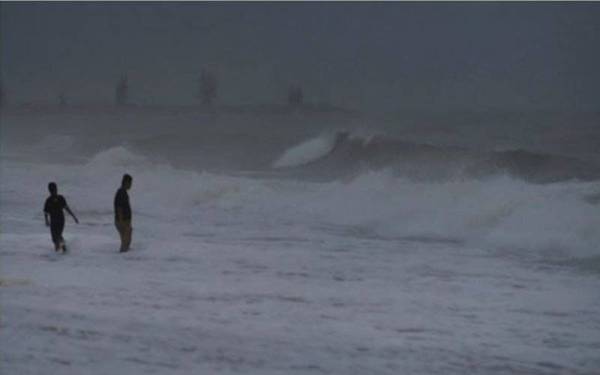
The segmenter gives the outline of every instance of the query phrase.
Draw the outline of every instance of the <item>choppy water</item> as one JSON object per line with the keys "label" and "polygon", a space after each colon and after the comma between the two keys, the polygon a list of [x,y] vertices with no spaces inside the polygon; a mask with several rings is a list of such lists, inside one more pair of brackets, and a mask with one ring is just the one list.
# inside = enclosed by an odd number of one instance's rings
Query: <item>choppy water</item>
{"label": "choppy water", "polygon": [[[600,188],[589,117],[578,128],[542,123],[543,133],[517,122],[513,141],[497,142],[501,130],[466,132],[478,119],[446,129],[439,124],[417,129],[410,120],[309,114],[247,115],[158,114],[138,112],[121,113],[3,114],[1,120],[1,280],[3,370],[9,373],[102,373],[118,371],[130,373],[231,373],[514,374],[593,374],[600,366],[597,353],[600,348],[599,294]],[[53,254],[41,212],[49,180],[55,180],[82,224],[67,223],[66,233],[72,252],[64,257]],[[133,174],[134,246],[133,253],[118,256],[116,234],[112,222],[112,198],[124,171]],[[561,128],[570,145],[563,145],[557,135]],[[546,141],[528,145],[524,140],[537,137]]]}

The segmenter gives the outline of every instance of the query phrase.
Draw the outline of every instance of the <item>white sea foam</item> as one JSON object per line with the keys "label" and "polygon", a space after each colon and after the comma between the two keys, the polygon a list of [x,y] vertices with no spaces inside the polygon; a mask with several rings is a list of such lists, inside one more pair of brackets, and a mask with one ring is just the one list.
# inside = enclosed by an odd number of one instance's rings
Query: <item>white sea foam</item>
{"label": "white sea foam", "polygon": [[[461,374],[471,371],[479,373],[593,373],[598,367],[597,351],[600,337],[593,328],[598,326],[598,226],[598,182],[566,182],[538,185],[506,176],[424,183],[381,171],[328,182],[228,175],[176,168],[125,146],[115,146],[86,157],[85,162],[33,161],[28,158],[3,159],[0,186],[0,241],[3,337],[0,341],[4,372],[21,374],[125,372],[129,374],[160,373],[315,373],[346,374],[361,369],[364,373]],[[76,226],[68,216],[64,235],[72,252],[65,256],[54,254],[41,211],[49,180],[54,180],[82,223]],[[112,200],[124,172],[134,175],[130,196],[134,214],[133,251],[118,255],[118,239],[113,223]]]}
{"label": "white sea foam", "polygon": [[[532,185],[506,177],[489,180],[471,180],[434,184],[417,183],[385,173],[367,173],[349,181],[324,183],[247,178],[180,170],[164,164],[155,164],[123,147],[101,152],[84,165],[45,165],[8,161],[3,165],[0,252],[2,257],[3,329],[7,338],[0,346],[7,359],[2,368],[11,373],[63,372],[66,366],[75,373],[103,374],[107,368],[139,374],[172,368],[182,373],[223,373],[241,371],[254,375],[285,370],[308,374],[318,367],[330,373],[345,374],[362,365],[368,372],[386,373],[390,363],[427,374],[431,363],[443,369],[451,362],[442,354],[454,349],[458,335],[464,339],[466,350],[475,354],[483,367],[502,366],[512,372],[544,372],[548,365],[583,373],[592,369],[599,337],[587,334],[597,315],[597,279],[546,271],[531,266],[531,254],[589,257],[597,251],[598,209],[583,198],[599,188],[594,184]],[[53,177],[82,223],[78,227],[68,218],[65,234],[71,254],[54,255],[41,213],[47,179]],[[112,199],[123,172],[132,173],[135,182],[130,193],[134,214],[133,251],[117,255],[118,241],[112,222]],[[98,354],[116,351],[125,358],[110,356],[99,366],[91,366]],[[561,346],[537,343],[547,337],[570,337]],[[452,362],[455,375],[463,373],[472,363]],[[500,250],[508,248],[524,255],[514,262]],[[494,357],[479,348],[495,345]],[[407,356],[397,357],[408,344]]]}
{"label": "white sea foam", "polygon": [[439,183],[417,183],[382,173],[368,173],[348,183],[335,183],[325,187],[318,198],[308,203],[306,208],[311,212],[316,212],[329,222],[366,228],[380,235],[387,236],[436,238],[462,241],[494,249],[503,248],[526,250],[559,250],[568,256],[589,256],[598,255],[597,245],[600,241],[600,235],[594,228],[600,227],[600,217],[597,213],[598,205],[592,205],[585,199],[586,195],[598,189],[598,183],[565,183],[545,185],[534,185],[505,176],[484,180],[469,180]]}
{"label": "white sea foam", "polygon": [[597,213],[598,206],[585,198],[600,189],[597,183],[568,182],[542,185],[532,184],[506,176],[483,179],[450,181],[439,183],[421,183],[398,177],[386,172],[369,172],[350,180],[321,183],[270,180],[228,176],[179,170],[166,165],[151,164],[124,148],[120,147],[99,153],[84,168],[88,186],[96,191],[92,196],[112,194],[122,172],[134,174],[134,188],[138,207],[160,207],[175,219],[179,214],[189,217],[208,208],[216,210],[236,210],[241,221],[253,222],[257,215],[267,217],[274,222],[287,221],[309,226],[313,223],[360,229],[366,233],[387,237],[424,238],[454,241],[473,244],[492,249],[512,249],[560,252],[567,256],[596,256],[600,235],[594,228],[600,227],[600,217]]}
{"label": "white sea foam", "polygon": [[145,165],[145,158],[142,156],[132,152],[123,146],[117,146],[98,153],[89,161],[87,167],[90,168],[99,168],[124,167],[139,167]]}
{"label": "white sea foam", "polygon": [[274,168],[294,167],[309,163],[319,159],[331,152],[335,144],[336,136],[332,134],[328,134],[317,137],[304,142],[289,149],[273,164]]}
{"label": "white sea foam", "polygon": [[[325,183],[255,179],[179,170],[163,164],[153,164],[123,147],[118,147],[97,154],[83,169],[81,184],[93,190],[88,194],[93,197],[110,196],[120,180],[122,172],[134,175],[134,190],[138,207],[159,207],[175,219],[179,214],[189,217],[207,208],[237,211],[239,219],[252,222],[257,215],[267,217],[275,221],[290,221],[305,225],[316,223],[360,229],[377,236],[426,238],[464,242],[495,249],[504,248],[527,250],[559,250],[566,255],[581,256],[596,255],[600,234],[594,229],[600,226],[600,217],[597,213],[598,206],[590,202],[586,197],[600,190],[598,183],[567,182],[543,185],[532,184],[505,176],[483,179],[450,181],[439,183],[421,183],[398,177],[386,172],[369,172],[350,180]],[[95,204],[104,204],[106,197]],[[65,176],[63,180],[77,182]]]}

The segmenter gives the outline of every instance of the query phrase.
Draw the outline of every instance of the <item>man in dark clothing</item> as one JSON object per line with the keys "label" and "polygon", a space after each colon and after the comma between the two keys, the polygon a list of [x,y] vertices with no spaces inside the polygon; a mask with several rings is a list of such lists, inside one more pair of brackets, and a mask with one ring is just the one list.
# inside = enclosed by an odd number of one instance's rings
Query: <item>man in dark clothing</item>
{"label": "man in dark clothing", "polygon": [[131,222],[132,216],[128,193],[126,192],[131,188],[132,182],[132,177],[128,174],[123,175],[121,186],[116,193],[114,200],[115,224],[120,236],[121,242],[120,252],[124,252],[128,251],[130,247],[132,231]]}
{"label": "man in dark clothing", "polygon": [[58,251],[62,249],[63,253],[67,251],[66,245],[62,235],[64,227],[65,221],[63,210],[66,210],[73,218],[76,223],[79,223],[77,218],[70,209],[64,197],[57,194],[57,184],[51,181],[48,185],[50,195],[45,202],[44,209],[44,214],[46,226],[50,226],[52,239],[55,246],[55,251]]}

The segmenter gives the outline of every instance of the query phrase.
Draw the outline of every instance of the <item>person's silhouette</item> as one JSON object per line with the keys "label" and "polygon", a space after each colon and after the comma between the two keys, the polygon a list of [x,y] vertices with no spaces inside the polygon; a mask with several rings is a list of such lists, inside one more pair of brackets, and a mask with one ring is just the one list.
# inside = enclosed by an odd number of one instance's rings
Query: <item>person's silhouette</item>
{"label": "person's silhouette", "polygon": [[120,252],[125,252],[130,249],[132,230],[131,222],[132,220],[132,214],[127,191],[131,188],[132,182],[132,178],[129,174],[125,174],[122,179],[121,187],[117,191],[114,200],[115,221],[115,225],[120,236],[121,242]]}
{"label": "person's silhouette", "polygon": [[63,210],[66,210],[73,218],[76,223],[80,223],[69,207],[65,199],[62,195],[58,195],[56,183],[50,182],[48,185],[48,189],[51,195],[46,199],[44,207],[44,215],[46,226],[50,226],[52,240],[55,246],[55,251],[58,251],[62,249],[63,253],[67,251],[66,245],[62,234],[64,229],[65,219]]}

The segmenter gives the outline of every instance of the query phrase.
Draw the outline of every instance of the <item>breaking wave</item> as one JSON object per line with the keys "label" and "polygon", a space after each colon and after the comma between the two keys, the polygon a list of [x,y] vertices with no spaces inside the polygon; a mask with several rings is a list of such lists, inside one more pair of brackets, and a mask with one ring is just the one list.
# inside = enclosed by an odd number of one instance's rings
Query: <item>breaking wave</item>
{"label": "breaking wave", "polygon": [[497,249],[528,250],[561,253],[568,256],[583,256],[598,255],[597,245],[600,241],[600,235],[595,228],[600,224],[597,205],[586,199],[587,195],[598,193],[600,186],[594,182],[565,182],[553,184],[533,184],[507,176],[435,183],[416,182],[405,178],[399,178],[384,172],[372,172],[360,176],[348,183],[338,182],[325,185],[318,198],[305,204],[307,212],[317,212],[320,217],[319,221],[325,221],[350,228],[359,228],[363,233],[392,238],[417,238],[460,242]]}
{"label": "breaking wave", "polygon": [[272,166],[276,168],[289,167],[294,167],[307,164],[323,157],[330,153],[336,144],[336,137],[332,135],[326,136],[314,138],[291,148],[284,153]]}
{"label": "breaking wave", "polygon": [[[597,243],[600,243],[598,206],[600,191],[598,182],[565,181],[552,184],[534,184],[505,174],[472,179],[437,181],[418,181],[398,175],[390,170],[369,171],[348,179],[341,179],[328,182],[312,182],[224,175],[177,169],[165,164],[150,163],[123,147],[116,147],[99,153],[85,166],[86,170],[94,169],[86,185],[92,186],[99,196],[111,196],[120,179],[120,173],[126,171],[133,174],[136,209],[143,211],[150,207],[161,206],[162,214],[179,221],[182,217],[195,221],[210,220],[194,218],[209,214],[212,220],[226,212],[235,212],[240,222],[252,223],[259,217],[276,223],[283,222],[340,229],[349,235],[396,239],[415,239],[470,244],[490,249],[531,250],[576,257],[597,256]],[[356,142],[337,136],[332,152],[344,142]],[[113,176],[108,182],[103,176]]]}
{"label": "breaking wave", "polygon": [[[349,235],[368,236],[395,239],[416,239],[470,244],[494,249],[533,250],[579,257],[596,256],[600,236],[596,229],[600,224],[598,210],[600,187],[597,181],[564,181],[551,184],[536,184],[505,174],[483,176],[479,178],[426,181],[408,178],[389,168],[379,171],[366,171],[355,176],[326,182],[233,176],[177,169],[167,164],[154,163],[120,145],[98,153],[83,168],[87,181],[77,180],[77,184],[94,190],[92,196],[111,197],[119,183],[121,174],[127,172],[133,175],[137,209],[143,212],[148,207],[160,206],[163,214],[175,220],[190,218],[210,212],[218,217],[220,212],[235,212],[241,222],[246,220],[250,223],[260,217],[276,222],[294,222],[298,225],[320,225],[330,228],[339,228]],[[326,155],[311,161],[318,164],[346,154],[339,148],[358,147],[357,143],[368,150],[371,144],[379,151],[377,139],[351,139],[345,134],[338,134],[320,145],[331,145]],[[404,155],[438,155],[449,150],[408,144],[403,148],[394,143],[395,147],[404,150]],[[518,153],[499,153],[493,154],[500,160],[509,160],[520,166],[538,163],[538,158],[531,161]],[[309,154],[318,147],[305,143],[296,151],[310,150]],[[90,209],[98,210],[106,204],[103,199]],[[548,157],[543,163],[559,163]],[[311,162],[297,167],[307,168]]]}
{"label": "breaking wave", "polygon": [[146,160],[143,156],[132,152],[124,146],[117,146],[98,153],[87,163],[90,168],[115,167],[130,167],[139,166],[145,164]]}
{"label": "breaking wave", "polygon": [[[419,181],[402,176],[391,170],[369,171],[347,178],[324,182],[251,176],[235,176],[178,169],[166,164],[152,162],[120,145],[98,153],[86,163],[65,168],[60,165],[37,165],[35,171],[23,171],[19,164],[7,164],[4,173],[24,186],[43,186],[51,178],[57,181],[75,209],[83,214],[106,213],[106,220],[111,221],[112,199],[124,173],[132,173],[134,180],[131,194],[135,211],[142,217],[155,217],[166,223],[226,223],[225,228],[233,232],[258,225],[256,230],[295,231],[315,236],[314,231],[331,231],[346,237],[366,237],[387,240],[415,240],[438,241],[501,251],[541,253],[579,258],[598,256],[600,217],[599,213],[600,181],[564,181],[551,184],[536,184],[504,174],[479,178],[438,181]],[[336,153],[340,143],[356,141],[341,137],[327,158]],[[314,163],[322,163],[322,158]]]}
{"label": "breaking wave", "polygon": [[600,179],[600,166],[592,163],[569,157],[557,155],[536,153],[517,149],[513,150],[482,152],[464,148],[413,143],[390,137],[378,135],[365,137],[345,132],[338,132],[314,138],[291,148],[278,160],[274,163],[274,167],[281,168],[295,169],[300,172],[340,175],[352,175],[369,170],[392,169],[399,175],[421,180],[441,180],[455,178],[482,177],[505,174],[531,182],[544,183],[572,180],[590,181]]}

